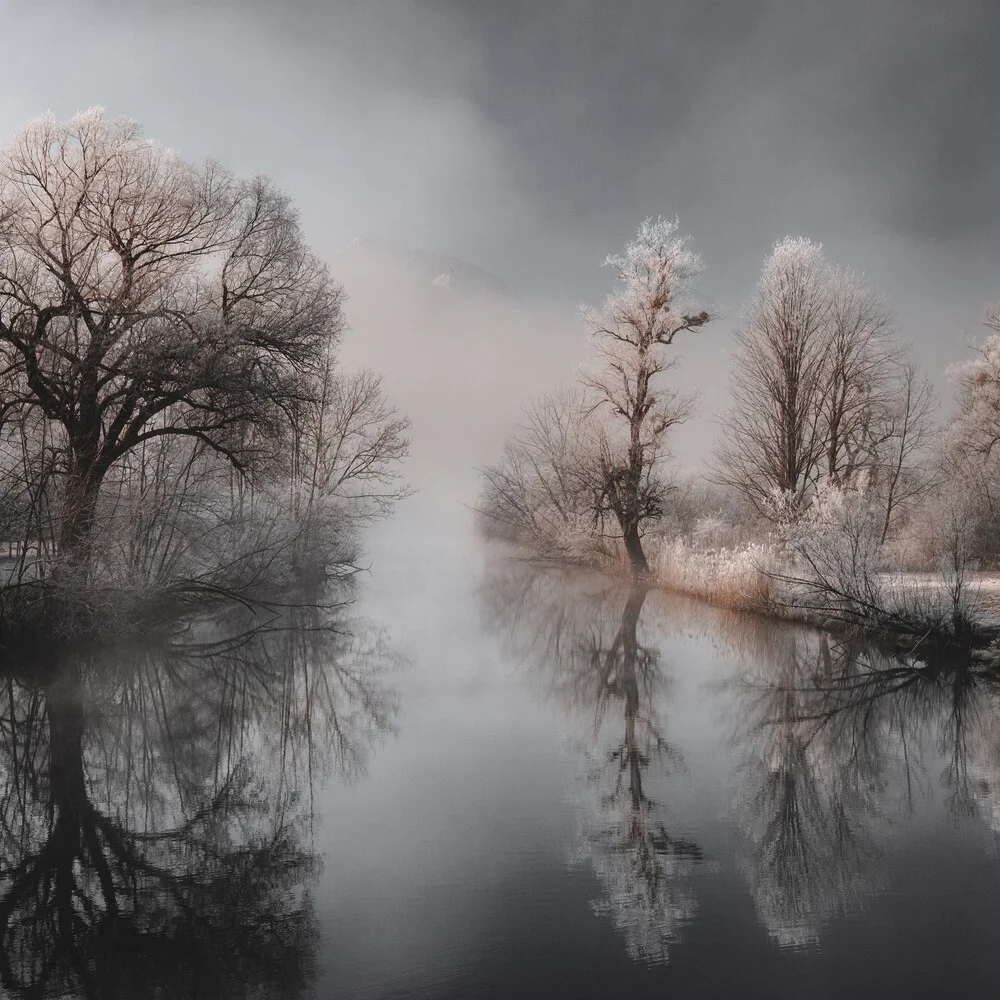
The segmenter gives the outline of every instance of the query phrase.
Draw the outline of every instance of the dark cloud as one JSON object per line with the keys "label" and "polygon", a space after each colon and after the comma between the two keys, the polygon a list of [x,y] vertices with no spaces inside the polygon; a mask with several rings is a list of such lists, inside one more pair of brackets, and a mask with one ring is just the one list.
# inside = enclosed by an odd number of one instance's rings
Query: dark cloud
{"label": "dark cloud", "polygon": [[[844,174],[854,189],[853,200],[894,228],[920,236],[957,236],[967,229],[995,228],[1000,211],[994,173],[1000,139],[995,124],[1000,100],[1000,4],[978,0],[926,4],[904,0],[827,3],[725,0],[683,4],[636,0],[613,4],[574,0],[539,5],[528,0],[437,0],[430,5],[460,22],[485,53],[482,73],[470,82],[470,92],[485,115],[509,131],[517,148],[521,180],[544,194],[547,215],[558,221],[609,207],[629,206],[628,191],[657,175],[669,150],[712,137],[721,124],[729,139],[712,145],[713,156],[734,164],[746,159],[748,137],[804,169],[816,169],[816,198],[822,201],[826,171]],[[757,125],[755,138],[737,126],[744,118]]]}
{"label": "dark cloud", "polygon": [[[209,80],[200,114],[237,95],[246,109],[269,100],[266,88],[289,91],[308,106],[290,107],[282,123],[310,127],[307,116],[326,106],[332,131],[353,115],[375,113],[361,135],[379,155],[354,147],[345,154],[389,183],[396,167],[404,183],[408,148],[420,146],[419,128],[407,136],[405,122],[445,111],[445,130],[476,132],[480,119],[492,153],[503,159],[503,178],[490,177],[474,156],[462,184],[511,214],[505,198],[515,192],[527,219],[575,234],[602,229],[617,215],[631,228],[637,215],[664,210],[685,215],[710,202],[728,215],[744,213],[737,199],[752,199],[759,209],[754,223],[809,220],[853,218],[919,239],[949,239],[998,230],[1000,210],[993,169],[1000,140],[995,124],[1000,93],[1000,5],[993,0],[840,0],[619,0],[615,4],[593,0],[293,0],[287,3],[226,0],[164,4],[96,0],[91,5],[48,4],[47,23],[119,35],[157,60],[168,49],[186,73]],[[173,83],[140,73],[125,76],[130,87],[96,95],[103,103],[139,99]],[[432,122],[425,145],[438,145],[444,168],[454,151]],[[85,61],[75,69],[80,93],[101,68]],[[400,133],[399,163],[384,163],[391,131]],[[500,257],[518,237],[496,226]],[[491,240],[476,232],[469,242],[487,248]],[[401,116],[379,115],[395,101]]]}

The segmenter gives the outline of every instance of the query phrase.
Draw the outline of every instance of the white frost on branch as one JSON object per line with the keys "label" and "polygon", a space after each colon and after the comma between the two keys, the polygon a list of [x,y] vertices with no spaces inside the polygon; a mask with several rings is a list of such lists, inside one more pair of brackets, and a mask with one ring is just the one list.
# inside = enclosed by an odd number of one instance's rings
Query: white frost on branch
{"label": "white frost on branch", "polygon": [[978,456],[983,463],[989,463],[994,473],[997,468],[997,445],[1000,440],[1000,311],[994,309],[987,312],[987,325],[993,332],[977,349],[977,357],[950,366],[946,373],[958,392],[959,411],[948,432],[949,444],[963,454]]}

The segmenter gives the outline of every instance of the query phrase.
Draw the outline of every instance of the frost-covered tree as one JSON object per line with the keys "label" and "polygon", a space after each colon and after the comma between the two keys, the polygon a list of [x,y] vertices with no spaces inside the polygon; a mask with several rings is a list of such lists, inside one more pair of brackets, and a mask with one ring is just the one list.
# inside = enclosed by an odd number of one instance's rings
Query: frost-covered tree
{"label": "frost-covered tree", "polygon": [[368,368],[346,373],[339,367],[331,343],[321,364],[317,381],[315,403],[293,430],[292,476],[301,488],[300,501],[307,510],[323,504],[335,504],[342,514],[353,519],[365,520],[389,514],[397,502],[410,494],[411,490],[401,477],[399,464],[410,452],[407,432],[411,423],[388,400],[379,375]]}
{"label": "frost-covered tree", "polygon": [[949,450],[956,461],[971,468],[978,467],[983,486],[994,498],[1000,481],[1000,309],[987,310],[986,325],[992,332],[977,349],[977,356],[970,360],[951,366],[948,371],[949,378],[956,390],[958,410],[948,429],[946,437]]}
{"label": "frost-covered tree", "polygon": [[668,385],[663,377],[677,362],[670,350],[678,333],[702,327],[709,319],[708,311],[685,307],[680,299],[702,268],[700,257],[690,249],[688,237],[677,236],[677,220],[647,219],[622,254],[609,256],[604,263],[614,269],[620,282],[601,309],[583,309],[594,354],[580,374],[580,391],[545,395],[529,406],[525,420],[509,438],[500,461],[486,468],[480,506],[490,530],[528,543],[548,554],[580,554],[583,539],[621,538],[634,576],[643,577],[650,571],[642,545],[643,524],[663,516],[670,487],[662,475],[669,430],[688,416],[692,401]]}
{"label": "frost-covered tree", "polygon": [[483,470],[483,483],[478,506],[487,535],[523,544],[541,555],[562,558],[586,558],[594,549],[592,500],[596,489],[592,447],[586,419],[586,403],[578,389],[564,389],[532,399],[524,409],[523,418],[508,437],[499,460]]}
{"label": "frost-covered tree", "polygon": [[854,272],[837,268],[826,259],[821,246],[808,239],[787,237],[775,244],[737,333],[731,373],[732,405],[723,418],[724,436],[715,460],[720,480],[735,489],[757,512],[769,517],[799,515],[823,483],[844,488],[863,473],[885,509],[883,538],[891,522],[926,485],[926,477],[919,474],[918,452],[926,444],[933,398],[928,382],[920,379],[895,334],[887,304]]}
{"label": "frost-covered tree", "polygon": [[677,235],[677,220],[647,219],[621,254],[609,256],[605,263],[617,273],[618,286],[599,310],[584,309],[594,354],[580,378],[590,400],[589,410],[596,421],[592,447],[595,466],[599,472],[592,501],[596,520],[611,518],[619,530],[634,573],[641,576],[649,570],[642,544],[643,523],[662,515],[668,488],[660,476],[669,430],[688,415],[691,402],[666,384],[663,377],[678,361],[670,349],[679,333],[699,328],[709,321],[709,312],[684,305],[682,298],[702,268],[701,257],[690,248],[688,237]]}
{"label": "frost-covered tree", "polygon": [[100,111],[88,111],[64,123],[45,117],[27,125],[0,156],[0,351],[3,375],[1,419],[5,424],[36,412],[53,428],[61,490],[58,545],[70,563],[87,549],[103,484],[111,468],[145,443],[167,436],[196,440],[246,475],[250,473],[315,396],[316,378],[328,346],[340,335],[342,292],[304,244],[291,203],[265,179],[237,180],[216,164],[193,165],[144,138],[136,122],[106,120]]}
{"label": "frost-covered tree", "polygon": [[956,392],[957,410],[944,431],[940,456],[945,510],[953,514],[959,511],[965,548],[978,558],[995,559],[1000,549],[997,526],[1000,521],[1000,309],[992,308],[986,312],[986,326],[991,332],[978,347],[975,358],[950,366],[947,375]]}
{"label": "frost-covered tree", "polygon": [[831,306],[827,292],[827,268],[820,247],[807,239],[789,238],[779,242],[766,262],[758,286],[737,332],[731,379],[732,406],[723,421],[725,436],[717,459],[723,480],[734,487],[759,510],[764,510],[776,491],[798,503],[815,480],[824,451],[821,423],[823,378],[828,349],[827,335]]}
{"label": "frost-covered tree", "polygon": [[873,466],[874,485],[877,490],[883,514],[881,541],[885,542],[891,527],[900,520],[908,519],[934,485],[934,473],[930,446],[937,434],[934,418],[937,402],[931,382],[919,374],[915,364],[908,361],[894,373],[886,404],[878,410],[875,438],[879,445],[877,454],[880,462]]}
{"label": "frost-covered tree", "polygon": [[883,426],[878,419],[895,387],[894,377],[904,360],[904,351],[893,335],[891,315],[882,297],[866,286],[862,277],[852,272],[830,268],[826,277],[826,293],[830,301],[824,366],[820,397],[821,423],[824,452],[821,469],[826,479],[836,486],[848,485],[859,471],[869,469]]}

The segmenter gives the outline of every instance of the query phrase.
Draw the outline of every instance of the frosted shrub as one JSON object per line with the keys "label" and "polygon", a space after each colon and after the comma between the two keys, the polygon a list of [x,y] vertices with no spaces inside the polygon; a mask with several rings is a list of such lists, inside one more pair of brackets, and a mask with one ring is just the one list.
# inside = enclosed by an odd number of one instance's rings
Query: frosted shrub
{"label": "frosted shrub", "polygon": [[714,550],[724,547],[733,530],[719,515],[709,515],[698,519],[692,530],[692,542],[696,548]]}
{"label": "frosted shrub", "polygon": [[[926,586],[926,582],[892,571],[882,539],[883,511],[876,495],[862,478],[849,488],[825,487],[801,519],[784,527],[783,537],[793,561],[784,578],[789,589],[788,602],[816,615],[868,632],[918,637],[918,642],[946,645],[957,640],[967,642],[978,632],[978,602],[966,585],[969,563],[958,526],[954,529],[955,543],[946,547],[951,556],[939,563],[944,573],[944,586]],[[938,530],[950,531],[948,518],[943,518]],[[952,527],[962,520],[957,513]]]}
{"label": "frosted shrub", "polygon": [[784,541],[800,562],[807,577],[834,593],[875,595],[880,585],[879,573],[883,563],[882,540],[882,513],[874,493],[868,490],[866,477],[861,477],[855,486],[844,488],[829,486],[822,489],[802,517],[785,525],[783,529]]}
{"label": "frosted shrub", "polygon": [[932,566],[950,576],[962,570],[976,570],[995,559],[997,513],[988,499],[988,492],[968,476],[955,482],[950,482],[939,490],[926,512],[927,523],[923,527],[925,546]]}
{"label": "frosted shrub", "polygon": [[804,500],[791,491],[775,487],[762,499],[761,508],[763,516],[776,525],[789,525],[795,523],[802,515],[805,505]]}

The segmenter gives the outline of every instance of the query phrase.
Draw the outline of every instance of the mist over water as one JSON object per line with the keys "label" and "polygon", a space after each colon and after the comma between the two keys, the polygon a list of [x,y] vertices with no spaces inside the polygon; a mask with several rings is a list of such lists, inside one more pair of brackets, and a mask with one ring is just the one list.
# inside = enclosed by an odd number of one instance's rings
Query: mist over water
{"label": "mist over water", "polygon": [[[355,318],[344,349],[351,363],[378,363],[393,400],[411,411],[414,448],[406,474],[418,491],[366,532],[359,575],[325,593],[326,609],[280,609],[261,618],[206,614],[164,645],[67,647],[56,661],[8,667],[7,708],[0,713],[0,753],[7,762],[5,891],[0,904],[10,962],[0,970],[11,995],[137,996],[158,983],[167,997],[217,985],[220,996],[481,997],[724,995],[990,996],[1000,965],[990,941],[1000,908],[997,717],[1000,691],[991,673],[897,662],[863,643],[714,608],[591,571],[537,562],[481,538],[473,509],[482,447],[500,447],[524,386],[546,384],[569,360],[539,321],[492,286],[458,294],[427,261],[399,263],[391,283],[408,302],[412,347],[398,350],[400,304],[378,295],[388,268],[380,247],[379,281],[349,283]],[[177,945],[182,920],[213,944],[184,963],[159,940]],[[45,888],[72,877],[71,907]],[[445,360],[469,377],[437,378]],[[546,366],[524,369],[515,358],[541,356]],[[132,959],[159,948],[160,964]],[[489,394],[475,373],[490,373]]]}
{"label": "mist over water", "polygon": [[600,996],[620,989],[651,998],[671,989],[701,995],[740,989],[752,996],[938,994],[942,990],[984,997],[997,966],[987,942],[997,913],[994,708],[997,691],[987,678],[960,692],[958,678],[865,680],[865,648],[844,649],[801,627],[768,624],[653,592],[634,598],[626,585],[577,571],[533,567],[502,552],[485,553],[465,524],[428,520],[422,534],[402,507],[396,524],[375,537],[372,575],[360,608],[393,621],[394,644],[406,658],[398,732],[373,758],[366,779],[348,787],[331,783],[318,798],[323,820],[318,838],[326,858],[319,911],[327,933],[319,987],[361,997]]}
{"label": "mist over water", "polygon": [[[389,395],[413,422],[412,449],[406,472],[417,488],[438,495],[446,505],[454,499],[472,504],[480,488],[479,471],[498,457],[512,426],[523,418],[524,405],[544,392],[574,384],[589,355],[588,333],[575,300],[529,294],[508,287],[470,263],[368,237],[354,241],[331,258],[334,272],[345,288],[348,326],[342,351],[345,364],[370,366],[383,374]],[[718,432],[715,419],[725,400],[730,338],[724,327],[738,318],[724,314],[718,328],[706,328],[678,345],[681,366],[674,381],[697,396],[693,419],[674,430],[670,451],[679,470],[697,470]],[[599,305],[613,275],[604,271],[604,286],[587,304]]]}
{"label": "mist over water", "polygon": [[478,469],[500,451],[511,424],[518,419],[522,405],[532,396],[570,377],[584,356],[585,334],[573,311],[522,302],[510,292],[473,273],[449,270],[450,260],[430,255],[427,261],[409,259],[402,248],[365,241],[349,246],[337,256],[337,273],[348,293],[349,330],[345,336],[344,357],[347,363],[369,365],[383,373],[388,391],[412,421],[412,452],[406,472],[418,490],[440,498],[446,507],[455,501],[473,503],[478,487]]}
{"label": "mist over water", "polygon": [[[0,184],[0,998],[357,998],[361,1000],[600,997],[994,997],[1000,977],[1000,590],[995,445],[1000,426],[1000,316],[990,352],[948,381],[947,366],[973,357],[1000,266],[995,111],[1000,7],[975,0],[942,3],[719,0],[691,3],[482,0],[43,1],[6,10]],[[567,496],[542,495],[538,551],[484,538],[484,468],[499,462],[531,399],[574,385],[599,353],[600,321],[613,327],[603,360],[625,361],[625,397],[652,363],[665,378],[637,409],[669,417],[671,390],[698,397],[686,422],[665,425],[643,445],[655,471],[642,526],[650,572],[621,578],[628,527],[607,500],[622,472],[592,398],[571,413]],[[726,434],[737,466],[755,431],[765,459],[775,451],[774,385],[743,423],[731,419],[733,377],[768,353],[737,352],[737,339],[778,297],[754,300],[759,275],[802,273],[794,247],[814,258],[818,312],[810,434],[837,426],[792,490],[765,478],[737,499],[708,482],[710,460]],[[635,302],[603,260],[638,230],[660,240],[627,247],[658,304],[644,345],[617,338]],[[7,137],[44,113],[23,141],[63,180],[62,232],[32,171],[10,166]],[[829,361],[837,302],[869,309],[839,371]],[[106,150],[117,134],[111,185],[75,168],[83,147]],[[803,558],[835,584],[780,601]],[[828,417],[832,374],[844,377],[847,423]],[[836,632],[747,613],[747,608],[797,614]],[[132,269],[150,251],[158,263],[146,285]],[[680,270],[645,265],[691,249]],[[877,610],[876,645],[857,637]],[[203,208],[191,247],[189,205]],[[611,421],[630,415],[609,393]],[[152,223],[131,225],[133,201]]]}
{"label": "mist over water", "polygon": [[[988,996],[996,968],[989,930],[998,914],[995,686],[985,677],[965,691],[952,674],[864,687],[866,647],[843,648],[802,627],[764,622],[653,592],[634,600],[627,585],[582,571],[537,567],[483,542],[475,527],[477,467],[498,451],[525,398],[572,373],[586,346],[575,315],[517,302],[509,292],[448,271],[449,261],[402,256],[397,248],[378,245],[345,250],[340,271],[350,296],[344,359],[383,370],[391,396],[414,420],[408,478],[418,492],[367,534],[356,613],[387,626],[402,665],[394,677],[400,712],[351,781],[332,775],[315,785],[314,847],[324,866],[315,888],[317,994],[371,998],[637,995],[868,996]],[[635,629],[633,660],[622,659],[621,635]]]}

